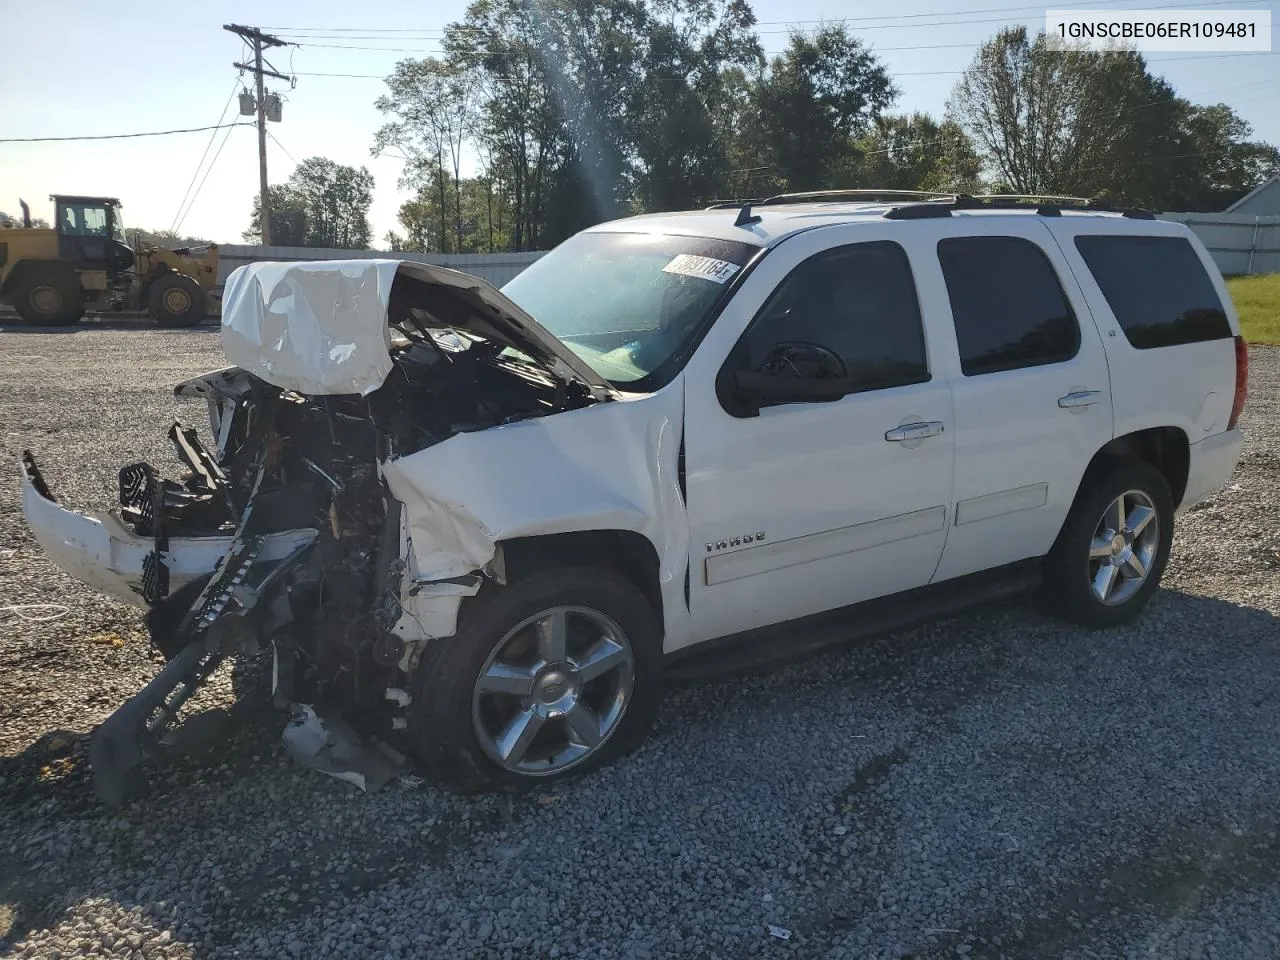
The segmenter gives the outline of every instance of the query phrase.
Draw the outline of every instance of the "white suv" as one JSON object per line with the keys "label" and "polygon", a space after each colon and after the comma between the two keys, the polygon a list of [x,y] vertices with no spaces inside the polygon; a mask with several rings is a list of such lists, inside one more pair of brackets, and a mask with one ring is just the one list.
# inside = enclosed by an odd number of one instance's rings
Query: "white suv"
{"label": "white suv", "polygon": [[472,277],[421,264],[385,260],[248,265],[227,283],[221,334],[230,367],[176,388],[209,399],[211,449],[178,423],[170,433],[190,472],[180,483],[161,479],[144,463],[121,470],[121,515],[84,516],[57,505],[30,455],[26,455],[25,516],[47,553],[71,574],[114,595],[147,604],[154,642],[171,658],[164,672],[94,732],[92,757],[103,797],[125,797],[186,696],[223,656],[272,646],[277,700],[340,711],[363,732],[405,745],[439,779],[458,787],[523,786],[583,772],[636,747],[651,727],[664,674],[722,668],[947,611],[1035,583],[1060,615],[1106,627],[1132,619],[1152,596],[1169,556],[1175,514],[1226,483],[1239,458],[1247,360],[1231,301],[1207,252],[1186,228],[1137,211],[1107,212],[1048,199],[859,197],[787,196],[749,206],[639,217],[596,226],[564,242],[499,291]]}

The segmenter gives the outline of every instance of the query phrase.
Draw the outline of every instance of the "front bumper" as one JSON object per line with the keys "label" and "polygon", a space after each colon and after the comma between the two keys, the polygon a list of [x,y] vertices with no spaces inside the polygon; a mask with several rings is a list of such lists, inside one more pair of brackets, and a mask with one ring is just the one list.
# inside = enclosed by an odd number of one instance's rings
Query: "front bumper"
{"label": "front bumper", "polygon": [[[25,454],[22,465],[22,504],[26,522],[46,555],[64,572],[112,597],[145,608],[143,593],[148,561],[155,552],[155,539],[134,534],[116,516],[102,511],[85,514],[65,508],[54,499],[33,458]],[[170,591],[213,572],[234,541],[230,531],[224,536],[171,538],[158,557],[167,569]],[[261,559],[282,559],[315,537],[312,530],[295,530],[266,535]]]}

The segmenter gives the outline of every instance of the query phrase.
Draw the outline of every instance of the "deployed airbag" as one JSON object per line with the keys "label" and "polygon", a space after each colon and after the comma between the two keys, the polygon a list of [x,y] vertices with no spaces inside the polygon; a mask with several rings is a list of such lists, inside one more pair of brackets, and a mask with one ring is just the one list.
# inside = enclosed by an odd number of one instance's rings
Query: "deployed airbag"
{"label": "deployed airbag", "polygon": [[291,263],[254,263],[236,269],[227,280],[223,296],[221,338],[227,361],[277,386],[309,395],[366,395],[379,388],[392,368],[387,312],[391,289],[400,261],[385,259]]}

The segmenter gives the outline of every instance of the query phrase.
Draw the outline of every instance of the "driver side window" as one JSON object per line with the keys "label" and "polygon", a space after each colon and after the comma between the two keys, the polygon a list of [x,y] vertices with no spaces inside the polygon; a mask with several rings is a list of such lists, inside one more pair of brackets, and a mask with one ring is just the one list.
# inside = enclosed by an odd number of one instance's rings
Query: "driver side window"
{"label": "driver side window", "polygon": [[752,322],[738,347],[741,366],[753,371],[796,377],[844,377],[851,393],[925,382],[930,379],[918,300],[908,258],[901,246],[891,241],[872,241],[829,249],[799,264],[779,285]]}

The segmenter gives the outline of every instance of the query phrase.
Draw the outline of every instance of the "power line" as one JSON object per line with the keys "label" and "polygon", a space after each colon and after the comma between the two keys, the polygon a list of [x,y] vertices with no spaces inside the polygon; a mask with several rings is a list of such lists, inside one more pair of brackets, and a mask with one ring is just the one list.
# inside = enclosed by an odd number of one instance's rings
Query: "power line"
{"label": "power line", "polygon": [[173,229],[174,233],[179,231],[186,217],[190,212],[218,159],[230,136],[232,127],[239,126],[252,126],[252,124],[237,123],[229,125],[227,131],[214,154],[200,182],[192,196],[186,210],[182,215]]}
{"label": "power line", "polygon": [[207,131],[238,126],[251,126],[252,124],[235,122],[228,124],[147,132],[122,134],[23,138],[0,138],[0,143],[24,143],[121,139],[147,137]]}
{"label": "power line", "polygon": [[269,129],[266,132],[268,137],[282,150],[291,161],[298,165],[299,163],[281,142],[280,142]]}
{"label": "power line", "polygon": [[[217,134],[217,127],[212,132],[185,191],[181,199],[171,224],[170,230],[173,231],[185,205],[215,138]],[[240,85],[240,78],[237,74],[230,94],[216,122],[221,125],[225,117],[228,108],[235,97],[237,89]]]}
{"label": "power line", "polygon": [[[1148,61],[1154,66],[1171,62],[1244,56],[1251,55],[1246,53],[1222,53],[1220,54],[1200,54],[1181,57],[1172,57],[1156,61]],[[389,80],[390,74],[324,73],[297,72],[297,76],[374,79]],[[961,75],[965,70],[949,70],[947,71],[913,71],[891,72],[893,78],[906,76]],[[680,77],[664,78],[652,77],[648,80],[662,80],[679,83],[687,82],[686,78]],[[507,82],[515,82],[524,79],[519,77],[490,77],[486,79]],[[1259,55],[1277,55],[1277,53],[1259,52]],[[953,46],[973,47],[972,43],[962,45],[944,45]],[[884,52],[880,49],[871,49],[872,53]],[[900,49],[931,49],[929,48],[896,48]]]}
{"label": "power line", "polygon": [[[756,26],[789,26],[799,24],[819,24],[830,25],[892,20],[918,19],[942,16],[960,16],[991,13],[1012,13],[1022,11],[1043,12],[1045,6],[1020,6],[911,13],[865,17],[849,17],[764,21],[757,21]],[[396,28],[332,27],[275,27],[270,29],[283,35],[334,33],[403,34],[410,33],[444,34],[444,29],[430,28],[410,29]],[[1130,0],[1072,0],[1072,2],[1054,3],[1053,9],[1097,6],[1101,4],[1124,3]],[[1188,4],[1183,6],[1237,5],[1255,2],[1269,2],[1269,0],[1209,0],[1209,2]],[[453,29],[484,32],[483,28],[458,23]],[[1131,9],[1171,9],[1176,7],[1162,5],[1157,7],[1135,8]]]}

